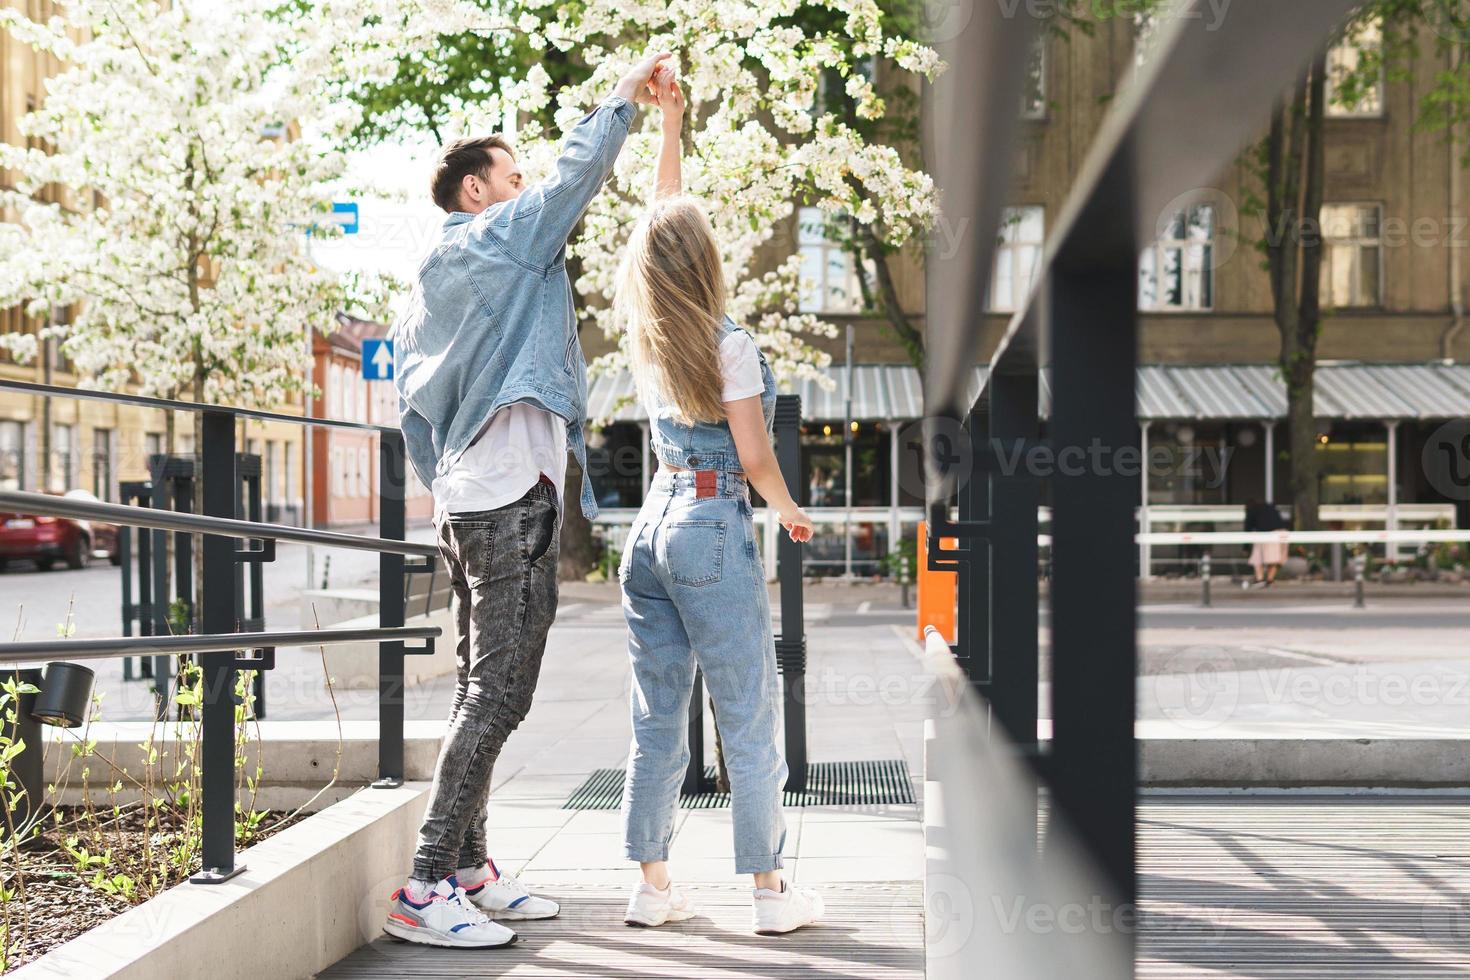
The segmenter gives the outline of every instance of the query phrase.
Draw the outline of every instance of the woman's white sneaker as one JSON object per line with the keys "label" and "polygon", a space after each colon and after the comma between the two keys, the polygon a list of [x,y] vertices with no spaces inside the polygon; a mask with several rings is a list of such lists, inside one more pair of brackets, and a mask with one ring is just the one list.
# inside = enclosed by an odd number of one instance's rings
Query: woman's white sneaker
{"label": "woman's white sneaker", "polygon": [[487,879],[477,886],[465,890],[471,902],[494,919],[507,920],[526,920],[551,918],[559,915],[559,905],[555,901],[533,895],[514,876],[494,870],[496,876],[493,880]]}
{"label": "woman's white sneaker", "polygon": [[384,930],[389,936],[406,941],[429,945],[456,948],[491,948],[509,945],[517,939],[515,932],[492,921],[471,902],[452,876],[438,883],[425,902],[416,902],[402,888],[394,892]]}
{"label": "woman's white sneaker", "polygon": [[753,893],[753,911],[754,931],[760,935],[774,935],[783,934],[816,922],[823,916],[824,906],[821,896],[813,890],[795,888],[784,882],[781,891],[757,888]]}
{"label": "woman's white sneaker", "polygon": [[683,921],[693,917],[695,913],[692,901],[673,883],[662,891],[645,882],[640,882],[635,888],[629,902],[624,922],[630,926],[657,927],[669,922]]}

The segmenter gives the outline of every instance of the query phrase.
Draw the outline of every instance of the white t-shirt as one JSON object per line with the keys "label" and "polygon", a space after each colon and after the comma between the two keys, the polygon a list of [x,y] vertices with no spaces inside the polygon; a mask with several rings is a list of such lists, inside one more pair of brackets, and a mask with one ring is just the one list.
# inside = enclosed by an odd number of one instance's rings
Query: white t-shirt
{"label": "white t-shirt", "polygon": [[723,381],[722,401],[727,402],[741,399],[764,393],[764,383],[756,346],[751,337],[742,331],[731,331],[720,344],[720,353]]}
{"label": "white t-shirt", "polygon": [[504,407],[494,413],[471,445],[447,472],[433,480],[431,490],[435,503],[436,515],[492,510],[517,501],[545,474],[555,485],[558,507],[562,506],[566,469],[567,439],[565,422],[556,415],[521,401]]}

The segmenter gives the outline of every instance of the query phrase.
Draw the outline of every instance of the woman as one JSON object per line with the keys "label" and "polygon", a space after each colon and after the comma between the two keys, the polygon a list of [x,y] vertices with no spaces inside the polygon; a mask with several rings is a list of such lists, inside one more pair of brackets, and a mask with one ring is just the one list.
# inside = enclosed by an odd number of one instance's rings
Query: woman
{"label": "woman", "polygon": [[[1249,560],[1254,576],[1253,580],[1242,583],[1245,588],[1256,587],[1266,588],[1274,584],[1279,570],[1287,556],[1287,544],[1283,541],[1257,541],[1252,544]],[[1244,530],[1248,532],[1261,532],[1285,530],[1290,526],[1282,517],[1278,509],[1270,502],[1263,503],[1252,497],[1246,504]]]}
{"label": "woman", "polygon": [[684,99],[670,71],[655,78],[664,126],[652,207],[634,229],[619,276],[616,303],[630,333],[633,366],[660,467],[629,534],[619,571],[633,673],[631,697],[633,732],[624,798],[626,856],[641,864],[642,877],[629,902],[625,922],[652,927],[693,916],[692,902],[670,881],[667,861],[683,774],[688,764],[687,719],[696,663],[714,700],[731,785],[736,873],[753,875],[753,926],[758,934],[781,934],[816,921],[823,909],[818,894],[786,885],[780,873],[785,832],[780,798],[788,770],[777,748],[779,686],[765,578],[753,528],[749,486],[761,493],[793,540],[809,541],[813,524],[788,493],[770,445],[775,393],[773,376],[752,338],[725,315],[725,291],[719,255],[709,222],[695,201],[681,197],[680,140]]}

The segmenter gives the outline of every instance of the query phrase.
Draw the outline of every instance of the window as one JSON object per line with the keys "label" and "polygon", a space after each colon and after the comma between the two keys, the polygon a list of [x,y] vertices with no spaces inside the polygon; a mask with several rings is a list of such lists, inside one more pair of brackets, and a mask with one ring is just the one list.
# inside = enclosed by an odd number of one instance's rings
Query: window
{"label": "window", "polygon": [[261,494],[263,504],[274,505],[280,501],[279,472],[281,443],[274,440],[266,441],[264,463],[262,479],[263,484]]}
{"label": "window", "polygon": [[50,478],[51,488],[62,491],[72,489],[75,456],[74,437],[74,427],[69,424],[54,424],[52,432],[52,445],[51,450],[52,462]]}
{"label": "window", "polygon": [[847,314],[860,313],[864,307],[856,266],[852,254],[829,234],[831,222],[845,220],[840,217],[830,217],[817,207],[798,208],[798,245],[801,257],[802,290],[799,304],[801,312]]}
{"label": "window", "polygon": [[285,452],[284,463],[284,500],[288,508],[293,507],[299,500],[298,494],[297,457],[294,445],[288,445]]}
{"label": "window", "polygon": [[366,498],[370,495],[369,484],[369,456],[368,449],[364,446],[357,449],[356,497]]}
{"label": "window", "polygon": [[1046,39],[1044,35],[1035,39],[1028,59],[1021,101],[1021,116],[1026,119],[1042,119],[1046,116],[1047,106],[1047,69],[1048,65]]}
{"label": "window", "polygon": [[994,273],[988,306],[992,312],[1012,312],[1029,296],[1044,242],[1044,209],[1040,206],[1026,206],[1005,208],[994,266]]}
{"label": "window", "polygon": [[330,458],[331,462],[331,494],[336,497],[341,497],[345,495],[345,483],[344,462],[342,448],[334,445],[331,450]]}
{"label": "window", "polygon": [[[1347,35],[1329,49],[1326,62],[1327,70],[1326,80],[1327,94],[1325,113],[1330,117],[1346,118],[1382,116],[1384,100],[1384,75],[1381,60],[1382,33],[1380,25],[1375,19],[1353,26]],[[1366,67],[1373,72],[1366,78],[1357,77]]]}
{"label": "window", "polygon": [[1321,231],[1323,239],[1323,260],[1321,274],[1321,304],[1325,308],[1375,307],[1381,304],[1381,205],[1331,204],[1322,206]]}
{"label": "window", "polygon": [[1141,254],[1139,270],[1139,308],[1143,310],[1168,311],[1173,310],[1210,310],[1213,304],[1213,269],[1215,226],[1214,206],[1201,204],[1176,212],[1169,221],[1162,236]]}
{"label": "window", "polygon": [[92,492],[100,501],[112,501],[112,439],[113,433],[111,429],[97,428],[93,432],[92,473]]}
{"label": "window", "polygon": [[24,423],[17,421],[0,421],[0,489],[15,491],[25,490]]}

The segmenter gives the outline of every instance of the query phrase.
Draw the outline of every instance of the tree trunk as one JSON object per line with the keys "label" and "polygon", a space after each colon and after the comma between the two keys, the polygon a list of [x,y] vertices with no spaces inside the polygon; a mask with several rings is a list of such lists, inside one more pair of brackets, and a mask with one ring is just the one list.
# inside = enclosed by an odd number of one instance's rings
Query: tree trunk
{"label": "tree trunk", "polygon": [[581,469],[569,455],[566,477],[561,534],[561,548],[559,560],[558,577],[560,581],[583,581],[596,564],[596,552],[591,523],[582,514],[580,503]]}
{"label": "tree trunk", "polygon": [[1324,188],[1325,55],[1320,53],[1311,67],[1297,82],[1288,102],[1274,112],[1266,146],[1267,223],[1266,246],[1275,320],[1281,339],[1279,364],[1287,396],[1289,490],[1296,529],[1309,530],[1318,527],[1318,467],[1314,393],[1317,341],[1320,334],[1320,275],[1323,248],[1320,217]]}

